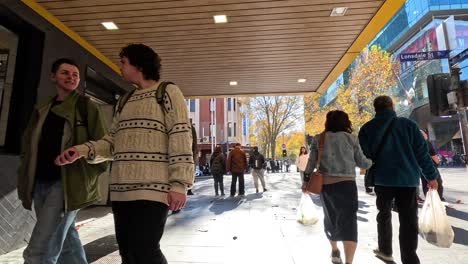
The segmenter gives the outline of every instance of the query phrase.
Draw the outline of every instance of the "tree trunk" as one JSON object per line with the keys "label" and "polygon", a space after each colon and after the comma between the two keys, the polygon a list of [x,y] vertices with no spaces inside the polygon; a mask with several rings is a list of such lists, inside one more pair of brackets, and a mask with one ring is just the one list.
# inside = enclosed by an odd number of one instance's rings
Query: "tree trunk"
{"label": "tree trunk", "polygon": [[276,139],[271,139],[273,140],[270,140],[271,155],[272,159],[275,159],[275,155],[276,143]]}

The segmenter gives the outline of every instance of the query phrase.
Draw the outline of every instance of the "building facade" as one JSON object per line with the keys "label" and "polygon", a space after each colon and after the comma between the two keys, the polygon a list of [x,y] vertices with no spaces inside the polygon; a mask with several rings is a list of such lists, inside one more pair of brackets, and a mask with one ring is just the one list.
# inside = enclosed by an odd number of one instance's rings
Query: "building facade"
{"label": "building facade", "polygon": [[[403,6],[367,46],[376,45],[389,52],[396,61],[400,54],[432,51],[449,50],[447,42],[456,43],[456,47],[451,49],[451,56],[455,55],[468,48],[468,0],[407,0]],[[450,73],[448,58],[433,60],[405,62],[401,63],[400,72],[396,73],[398,81],[397,85],[389,90],[388,95],[394,97],[397,115],[408,117],[416,121],[423,128],[428,129],[430,139],[437,148],[440,154],[450,157],[464,152],[459,126],[458,117],[454,116],[439,117],[431,115],[429,108],[429,99],[426,81],[428,75],[436,73]],[[333,101],[337,93],[337,88],[342,84],[346,85],[354,66],[353,62],[319,100],[322,107]],[[468,80],[468,70],[464,70],[468,65],[468,61],[464,61],[459,64],[462,71],[461,80]],[[448,18],[453,19],[447,23],[451,25],[451,30],[448,35],[443,34],[442,25]]]}
{"label": "building facade", "polygon": [[226,98],[213,98],[191,99],[186,100],[188,112],[197,134],[197,138],[199,154],[199,165],[205,166],[209,159],[211,154],[216,146],[221,146],[225,153],[237,143],[239,143],[245,148],[249,148],[248,131],[249,122],[247,113],[247,109],[250,102],[248,98],[228,97]]}

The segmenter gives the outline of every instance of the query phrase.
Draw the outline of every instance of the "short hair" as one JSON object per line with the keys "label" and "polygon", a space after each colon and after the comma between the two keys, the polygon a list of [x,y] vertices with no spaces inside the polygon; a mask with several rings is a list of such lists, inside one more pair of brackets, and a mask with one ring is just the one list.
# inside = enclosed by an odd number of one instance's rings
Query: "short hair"
{"label": "short hair", "polygon": [[139,69],[142,73],[145,80],[153,80],[158,81],[160,80],[161,60],[158,54],[154,50],[147,46],[143,44],[130,44],[123,48],[119,54],[120,58],[126,57],[129,61],[129,63]]}
{"label": "short hair", "polygon": [[53,62],[51,69],[51,73],[56,73],[62,64],[69,64],[74,66],[78,68],[79,70],[79,67],[77,63],[73,60],[68,58],[60,58]]}
{"label": "short hair", "polygon": [[384,110],[387,109],[391,109],[393,105],[393,101],[392,101],[391,97],[387,96],[379,96],[374,99],[374,106],[375,112],[379,112]]}
{"label": "short hair", "polygon": [[254,146],[253,149],[254,151],[258,151],[258,147],[256,146]]}
{"label": "short hair", "polygon": [[345,132],[352,133],[352,124],[349,118],[348,114],[343,111],[339,110],[334,110],[327,113],[325,125],[325,130],[326,132],[330,131],[331,132],[338,132],[342,131]]}
{"label": "short hair", "polygon": [[236,147],[239,146],[240,148],[241,144],[240,143],[236,143],[235,145]]}

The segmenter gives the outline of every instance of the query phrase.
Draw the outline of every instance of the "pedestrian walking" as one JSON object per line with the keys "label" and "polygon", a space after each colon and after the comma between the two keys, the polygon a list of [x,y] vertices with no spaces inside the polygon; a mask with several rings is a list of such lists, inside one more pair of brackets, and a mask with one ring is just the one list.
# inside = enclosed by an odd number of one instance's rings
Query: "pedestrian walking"
{"label": "pedestrian walking", "polygon": [[[366,169],[372,165],[372,161],[365,156],[362,151],[359,144],[358,138],[352,134],[352,124],[347,114],[343,111],[335,110],[327,113],[324,132],[313,137],[308,162],[305,171],[305,175],[309,175],[316,169],[318,149],[323,148],[322,154],[319,166],[323,177],[323,185],[320,197],[322,202],[324,215],[324,230],[332,249],[331,256],[332,263],[342,264],[341,254],[337,246],[337,241],[342,241],[344,249],[345,259],[345,264],[351,264],[353,261],[358,239],[357,222],[358,200],[357,188],[355,180],[356,176],[355,168],[358,167]],[[304,189],[309,179],[305,176],[303,188]]]}
{"label": "pedestrian walking", "polygon": [[267,191],[264,176],[264,171],[265,159],[263,155],[258,151],[258,147],[254,145],[253,150],[253,151],[249,158],[249,164],[252,169],[252,174],[256,191],[257,194],[259,191],[258,180],[260,179],[261,184],[263,189],[263,192]]}
{"label": "pedestrian walking", "polygon": [[221,147],[217,146],[214,151],[210,159],[210,163],[211,171],[213,176],[214,182],[215,196],[219,196],[219,189],[223,197],[225,195],[224,188],[223,179],[226,172],[226,160],[225,156],[222,152]]}
{"label": "pedestrian walking", "polygon": [[244,173],[247,167],[247,160],[246,155],[241,149],[241,144],[236,142],[235,148],[229,153],[227,161],[227,171],[230,171],[232,175],[231,187],[230,192],[232,198],[236,193],[236,188],[237,180],[239,181],[239,185],[238,196],[244,196],[245,192]]}
{"label": "pedestrian walking", "polygon": [[[376,256],[386,261],[393,261],[392,238],[392,219],[391,214],[392,202],[395,198],[395,204],[398,209],[400,228],[399,234],[401,259],[403,264],[419,264],[420,262],[416,252],[418,243],[418,223],[416,195],[416,190],[419,186],[421,170],[428,183],[429,188],[437,189],[437,172],[429,155],[427,145],[416,123],[406,118],[396,116],[392,99],[387,96],[378,96],[374,101],[375,117],[364,125],[359,132],[359,140],[364,153],[368,157],[372,158],[374,164],[376,201],[378,212],[377,218],[378,246],[374,251]],[[382,142],[384,135],[386,135],[386,139]]]}
{"label": "pedestrian walking", "polygon": [[122,78],[135,85],[136,89],[120,98],[110,132],[100,140],[87,142],[67,149],[55,160],[58,165],[65,165],[85,160],[92,164],[113,159],[111,174],[110,195],[114,217],[116,237],[123,264],[167,264],[166,259],[160,248],[160,244],[169,210],[176,211],[185,206],[187,189],[193,185],[194,171],[191,125],[188,118],[184,96],[176,85],[160,81],[161,58],[149,47],[142,44],[132,44],[123,48],[120,53]]}
{"label": "pedestrian walking", "polygon": [[296,163],[297,169],[300,175],[301,181],[302,184],[304,180],[304,172],[306,168],[309,156],[309,155],[305,146],[301,146],[299,155]]}
{"label": "pedestrian walking", "polygon": [[107,169],[107,164],[91,165],[82,160],[72,165],[61,168],[54,164],[55,157],[73,144],[79,144],[89,140],[95,140],[101,138],[106,132],[101,115],[97,106],[86,97],[79,94],[76,90],[80,82],[80,74],[78,65],[72,60],[67,58],[62,58],[57,60],[52,64],[51,77],[56,89],[56,95],[47,101],[35,106],[28,126],[25,131],[22,144],[21,163],[18,172],[18,195],[24,207],[30,211],[34,204],[36,222],[28,244],[23,254],[25,264],[41,264],[70,263],[87,264],[84,250],[75,227],[75,223],[78,210],[92,204],[100,199],[98,188],[98,176]]}

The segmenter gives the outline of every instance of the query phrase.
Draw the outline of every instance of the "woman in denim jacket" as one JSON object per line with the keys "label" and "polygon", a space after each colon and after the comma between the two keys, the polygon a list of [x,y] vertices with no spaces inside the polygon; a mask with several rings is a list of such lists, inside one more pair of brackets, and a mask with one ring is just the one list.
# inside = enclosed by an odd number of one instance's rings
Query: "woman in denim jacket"
{"label": "woman in denim jacket", "polygon": [[[320,197],[322,202],[324,214],[324,225],[325,233],[332,247],[332,253],[331,255],[332,263],[342,263],[339,251],[337,245],[337,241],[342,241],[345,253],[346,264],[352,263],[357,245],[357,220],[358,200],[357,189],[355,181],[356,173],[356,166],[366,169],[372,165],[372,161],[363,154],[357,136],[352,134],[352,125],[347,114],[341,110],[327,112],[325,127],[325,141],[320,164],[320,170],[323,176],[323,187]],[[316,135],[312,141],[308,163],[305,171],[305,175],[311,174],[316,166],[317,153],[320,135]]]}

